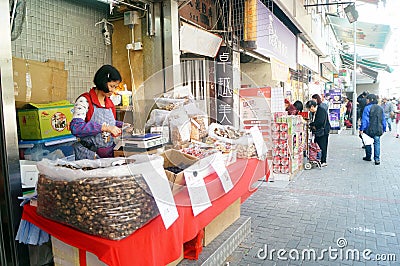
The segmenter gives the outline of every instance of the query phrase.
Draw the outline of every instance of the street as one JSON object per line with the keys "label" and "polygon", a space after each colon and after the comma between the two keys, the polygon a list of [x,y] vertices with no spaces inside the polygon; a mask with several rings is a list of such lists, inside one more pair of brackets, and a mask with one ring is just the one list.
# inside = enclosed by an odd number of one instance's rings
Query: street
{"label": "street", "polygon": [[351,130],[345,130],[338,134],[331,134],[329,139],[327,167],[320,169],[316,168],[300,172],[292,182],[262,182],[259,188],[242,206],[242,215],[251,217],[251,233],[226,261],[226,265],[400,265],[400,174],[400,139],[396,138],[389,131],[381,137],[381,165],[374,166],[374,162],[366,162],[361,159],[366,155],[359,137],[351,134]]}

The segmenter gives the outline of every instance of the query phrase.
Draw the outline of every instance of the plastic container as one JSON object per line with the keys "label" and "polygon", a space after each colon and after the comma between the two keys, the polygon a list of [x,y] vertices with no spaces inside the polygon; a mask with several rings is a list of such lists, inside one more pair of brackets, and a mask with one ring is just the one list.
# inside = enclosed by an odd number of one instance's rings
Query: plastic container
{"label": "plastic container", "polygon": [[274,156],[273,159],[273,164],[275,165],[279,165],[281,161],[281,157],[279,156]]}
{"label": "plastic container", "polygon": [[118,94],[121,95],[121,102],[122,106],[131,106],[132,104],[132,92],[127,90],[123,91],[118,91]]}
{"label": "plastic container", "polygon": [[280,128],[280,124],[278,123],[272,123],[271,127],[271,131],[276,132],[277,130],[278,132]]}

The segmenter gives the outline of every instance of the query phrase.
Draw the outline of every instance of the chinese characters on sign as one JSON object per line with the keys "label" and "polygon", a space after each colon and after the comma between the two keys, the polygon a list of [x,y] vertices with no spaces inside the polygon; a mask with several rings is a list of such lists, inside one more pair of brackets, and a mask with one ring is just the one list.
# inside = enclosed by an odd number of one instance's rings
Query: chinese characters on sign
{"label": "chinese characters on sign", "polygon": [[223,125],[233,125],[233,87],[232,88],[233,81],[232,56],[231,52],[229,48],[223,45],[218,53],[216,59],[216,68],[217,102],[217,122]]}
{"label": "chinese characters on sign", "polygon": [[206,29],[211,29],[215,23],[216,13],[215,1],[211,0],[191,0],[184,6],[179,10],[179,15],[184,18],[195,23],[200,26]]}

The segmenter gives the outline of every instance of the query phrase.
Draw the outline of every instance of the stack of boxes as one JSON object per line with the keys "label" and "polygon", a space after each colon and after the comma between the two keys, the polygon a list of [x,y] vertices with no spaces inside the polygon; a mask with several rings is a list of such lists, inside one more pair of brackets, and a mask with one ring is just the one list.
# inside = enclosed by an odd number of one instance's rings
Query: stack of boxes
{"label": "stack of boxes", "polygon": [[286,180],[291,180],[296,172],[302,168],[303,158],[303,153],[305,137],[303,118],[300,116],[289,116],[285,113],[275,113],[274,119],[271,130],[272,132],[273,145],[272,152],[273,160],[272,160],[275,179],[281,177]]}

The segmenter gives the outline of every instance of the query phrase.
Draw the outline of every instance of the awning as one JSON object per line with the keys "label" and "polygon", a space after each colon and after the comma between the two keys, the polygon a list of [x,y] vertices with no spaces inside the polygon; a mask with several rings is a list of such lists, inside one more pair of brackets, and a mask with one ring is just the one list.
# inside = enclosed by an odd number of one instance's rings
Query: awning
{"label": "awning", "polygon": [[[389,25],[369,23],[365,22],[361,22],[357,21],[356,24],[357,31],[356,38],[356,44],[362,46],[380,49],[384,49],[389,39],[391,33],[391,29]],[[337,39],[347,43],[354,43],[353,35],[353,25],[349,23],[347,19],[329,15],[329,20]]]}
{"label": "awning", "polygon": [[379,5],[377,4],[381,1],[385,4],[386,0],[359,0],[358,1],[367,3]]}
{"label": "awning", "polygon": [[[394,69],[390,67],[390,66],[386,64],[382,64],[377,62],[365,59],[359,58],[357,58],[357,65],[360,66],[376,71],[385,71],[391,73],[392,73]],[[341,56],[341,58],[343,62],[345,65],[349,65],[352,69],[354,57],[352,54],[342,53]]]}

